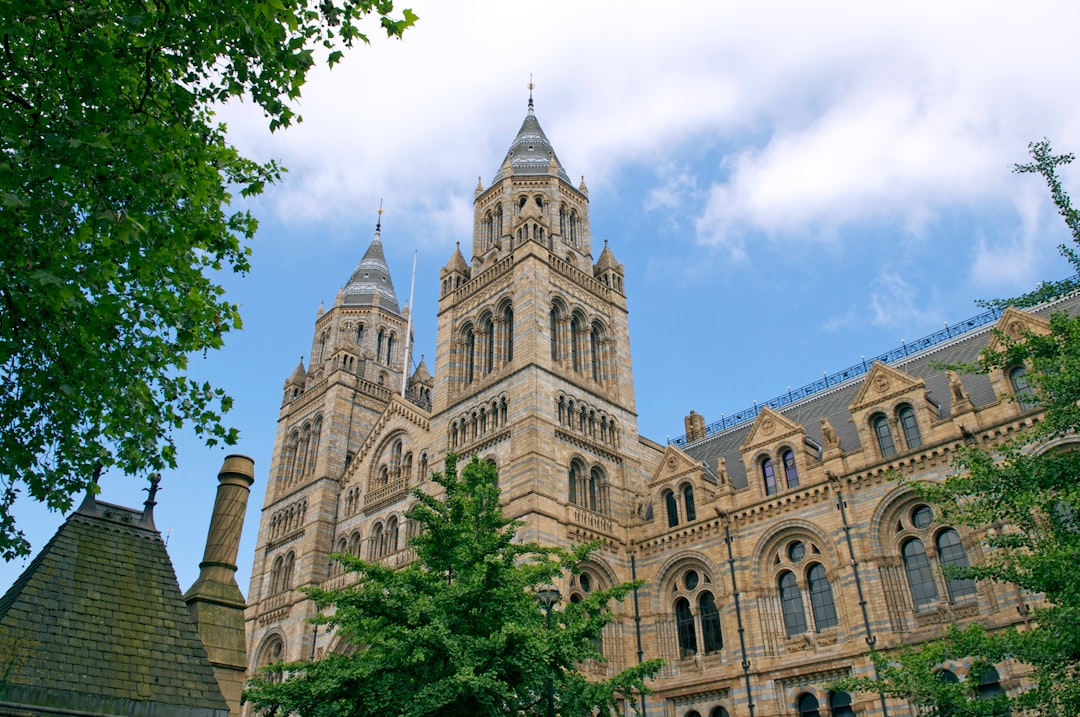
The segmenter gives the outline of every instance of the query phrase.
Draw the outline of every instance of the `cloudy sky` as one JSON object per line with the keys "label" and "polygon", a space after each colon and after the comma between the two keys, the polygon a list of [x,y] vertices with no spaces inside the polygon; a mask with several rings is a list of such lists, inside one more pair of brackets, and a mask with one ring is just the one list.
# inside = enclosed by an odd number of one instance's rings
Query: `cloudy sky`
{"label": "cloudy sky", "polygon": [[[657,3],[549,0],[543,3],[414,1],[420,21],[401,42],[379,39],[350,53],[334,71],[314,73],[299,104],[305,122],[273,136],[250,106],[230,106],[221,113],[236,144],[249,156],[280,159],[291,171],[253,205],[262,223],[248,277],[223,277],[233,299],[242,304],[245,326],[220,353],[193,361],[195,371],[229,390],[237,400],[232,419],[243,433],[237,450],[255,458],[257,475],[240,561],[240,584],[245,593],[284,380],[309,349],[319,302],[330,303],[371,239],[379,200],[384,200],[383,238],[399,297],[408,296],[412,256],[418,254],[415,301],[416,356],[433,354],[438,271],[459,241],[469,247],[476,177],[489,184],[525,114],[531,74],[538,118],[569,174],[589,185],[594,247],[605,238],[626,269],[640,432],[660,442],[683,433],[682,417],[693,409],[712,421],[811,381],[980,312],[972,300],[1009,295],[1069,273],[1055,246],[1068,239],[1038,178],[1011,173],[1032,140],[1048,137],[1060,151],[1080,151],[1079,6],[1072,2],[867,2]],[[156,514],[185,589],[196,576],[223,453],[182,437],[180,471],[166,475]],[[18,517],[37,549],[43,546],[61,519],[24,505]],[[102,479],[103,499],[137,506],[141,483],[113,474]],[[0,590],[15,580],[26,561],[0,566]],[[1064,172],[1067,186],[1080,194],[1080,169]]]}

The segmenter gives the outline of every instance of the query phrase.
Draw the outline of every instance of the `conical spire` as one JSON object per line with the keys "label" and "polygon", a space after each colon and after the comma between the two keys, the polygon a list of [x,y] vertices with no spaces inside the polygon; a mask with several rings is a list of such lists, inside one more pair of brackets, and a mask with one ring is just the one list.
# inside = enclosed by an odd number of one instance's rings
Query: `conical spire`
{"label": "conical spire", "polygon": [[[569,177],[557,159],[553,148],[543,131],[535,114],[533,104],[531,89],[526,117],[508,151],[507,158],[510,166],[509,171],[514,175],[543,175],[548,174],[552,159],[555,159],[559,177],[570,184]],[[507,168],[505,163],[495,177],[493,183],[497,182],[506,177]]]}
{"label": "conical spire", "polygon": [[417,382],[426,385],[431,385],[431,376],[426,364],[423,354],[419,363],[410,379],[411,382]]}
{"label": "conical spire", "polygon": [[400,310],[381,242],[381,216],[373,240],[342,291],[345,305],[377,305],[400,314]]}

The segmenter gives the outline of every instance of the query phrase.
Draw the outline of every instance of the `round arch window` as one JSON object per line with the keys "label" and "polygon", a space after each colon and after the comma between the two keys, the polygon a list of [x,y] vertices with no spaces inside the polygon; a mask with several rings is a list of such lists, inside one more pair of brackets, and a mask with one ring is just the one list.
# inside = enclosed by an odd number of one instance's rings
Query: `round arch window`
{"label": "round arch window", "polygon": [[693,570],[688,570],[684,577],[684,585],[686,590],[693,590],[699,585],[699,576],[697,572]]}
{"label": "round arch window", "polygon": [[806,553],[806,549],[805,544],[800,541],[794,541],[788,545],[787,555],[789,560],[794,563],[797,563],[805,557]]}
{"label": "round arch window", "polygon": [[587,593],[591,592],[593,586],[592,583],[592,579],[588,573],[582,573],[579,577],[579,584],[583,592]]}
{"label": "round arch window", "polygon": [[928,505],[920,505],[914,509],[911,515],[912,525],[918,529],[923,529],[927,527],[932,523],[933,517],[933,511]]}

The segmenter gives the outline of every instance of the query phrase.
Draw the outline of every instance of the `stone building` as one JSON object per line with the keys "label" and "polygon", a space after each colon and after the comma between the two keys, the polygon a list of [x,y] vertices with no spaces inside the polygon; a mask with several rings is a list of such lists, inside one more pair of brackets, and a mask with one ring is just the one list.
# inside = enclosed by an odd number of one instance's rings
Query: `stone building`
{"label": "stone building", "polygon": [[[285,383],[246,612],[248,651],[254,666],[281,659],[303,660],[344,648],[335,636],[304,622],[316,609],[296,588],[306,585],[343,586],[354,580],[327,557],[340,550],[396,567],[410,561],[409,495],[451,451],[495,462],[507,515],[524,521],[523,538],[562,546],[598,538],[603,544],[581,575],[559,586],[565,600],[634,576],[647,580],[636,601],[626,601],[602,640],[609,665],[585,668],[612,672],[653,656],[668,661],[646,706],[650,716],[910,714],[906,704],[828,692],[829,681],[846,674],[868,674],[867,643],[878,649],[930,639],[947,623],[1017,624],[1027,618],[1024,597],[1011,587],[945,579],[940,567],[980,560],[979,535],[932,522],[933,512],[894,480],[900,474],[933,480],[947,473],[957,445],[991,445],[1038,421],[1022,366],[987,376],[946,374],[936,364],[974,359],[994,328],[1042,330],[1051,309],[1076,310],[1076,299],[1029,313],[988,314],[712,424],[693,411],[686,419],[686,435],[664,446],[638,434],[623,268],[610,247],[592,244],[587,186],[572,182],[537,121],[530,98],[528,113],[493,181],[476,185],[471,256],[456,248],[441,273],[434,372],[422,362],[405,380],[407,313],[400,308],[378,234],[332,306],[316,318],[310,365],[299,365]],[[1005,667],[984,677],[986,691],[1014,688],[1017,677]]]}

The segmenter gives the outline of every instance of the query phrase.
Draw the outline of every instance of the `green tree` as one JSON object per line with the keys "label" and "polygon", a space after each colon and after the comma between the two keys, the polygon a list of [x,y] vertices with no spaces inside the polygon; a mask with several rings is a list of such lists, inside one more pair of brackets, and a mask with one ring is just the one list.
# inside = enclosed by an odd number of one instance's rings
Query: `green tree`
{"label": "green tree", "polygon": [[[881,677],[880,685],[870,680],[846,680],[845,687],[883,692],[944,715],[1000,715],[1008,709],[1074,717],[1080,710],[1080,547],[1080,451],[1055,449],[1058,444],[1074,444],[1080,425],[1080,317],[1057,313],[1050,318],[1048,334],[1028,332],[1018,338],[997,331],[998,348],[981,352],[979,364],[966,369],[985,373],[995,369],[1025,366],[1035,397],[1046,413],[1035,428],[990,452],[967,446],[958,451],[952,475],[939,484],[911,484],[937,506],[940,520],[982,531],[986,557],[982,564],[949,571],[954,576],[1013,584],[1046,600],[1035,607],[1031,629],[988,632],[976,623],[963,630],[950,628],[939,642],[873,655]],[[1072,234],[1072,246],[1062,245],[1060,251],[1076,272],[1080,272],[1080,213],[1074,208],[1057,175],[1058,168],[1074,160],[1073,155],[1054,155],[1048,140],[1030,144],[1032,163],[1016,165],[1018,173],[1038,173],[1045,179],[1054,202]],[[977,685],[985,669],[1008,661],[1030,674],[1031,688],[1010,701],[1002,697],[987,701]],[[1048,282],[1022,297],[985,303],[996,306],[1031,306],[1080,289],[1075,277],[1057,282]],[[959,683],[945,683],[940,679],[942,662],[974,657],[975,664],[969,675]]]}
{"label": "green tree", "polygon": [[282,175],[278,164],[247,160],[227,141],[225,127],[215,121],[213,108],[232,98],[249,98],[265,112],[271,131],[299,120],[291,107],[318,55],[333,65],[348,46],[368,40],[361,30],[365,17],[376,16],[388,35],[397,37],[416,19],[409,9],[393,19],[391,0],[90,0],[2,0],[0,15],[0,555],[7,559],[30,552],[10,508],[22,491],[54,509],[65,509],[96,472],[115,465],[131,475],[176,465],[172,432],[187,423],[210,444],[236,442],[236,433],[221,422],[231,402],[222,390],[188,376],[188,354],[221,347],[223,334],[241,325],[237,306],[227,301],[214,273],[224,270],[246,273],[255,218],[230,206],[234,195],[253,196]]}
{"label": "green tree", "polygon": [[644,689],[643,679],[656,673],[662,662],[653,659],[601,682],[588,680],[575,668],[587,660],[604,660],[598,649],[603,627],[612,620],[611,602],[627,595],[636,585],[630,582],[593,592],[581,603],[565,603],[553,612],[549,630],[536,593],[585,560],[594,546],[583,546],[571,551],[515,541],[516,522],[506,519],[500,509],[496,469],[474,457],[458,476],[455,456],[449,455],[444,472],[431,477],[445,492],[436,498],[418,489],[408,517],[419,524],[419,534],[410,541],[417,559],[404,569],[394,570],[342,554],[332,556],[360,575],[356,586],[339,590],[305,589],[323,612],[314,621],[335,630],[356,649],[351,655],[333,654],[316,661],[274,665],[250,683],[244,698],[263,714],[308,717],[420,716],[459,717],[545,716],[549,682],[561,717],[613,714],[618,698],[635,705],[635,693]]}

